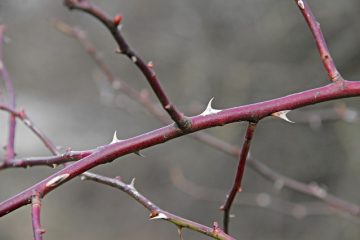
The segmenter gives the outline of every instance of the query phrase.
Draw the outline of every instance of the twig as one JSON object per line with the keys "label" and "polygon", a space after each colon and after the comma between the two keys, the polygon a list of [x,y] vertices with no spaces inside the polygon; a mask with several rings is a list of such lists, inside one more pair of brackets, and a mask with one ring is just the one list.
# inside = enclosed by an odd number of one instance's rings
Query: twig
{"label": "twig", "polygon": [[[9,99],[9,104],[12,109],[16,109],[16,99],[14,90],[13,83],[3,61],[3,53],[4,35],[5,27],[2,25],[0,25],[0,73],[5,83],[6,91],[8,95]],[[5,163],[10,163],[13,158],[14,160],[15,154],[15,148],[14,150],[15,142],[15,135],[16,121],[16,117],[14,114],[10,114],[9,119],[9,128],[8,139],[6,147],[6,156]]]}
{"label": "twig", "polygon": [[229,240],[234,238],[230,236],[225,233],[219,228],[211,228],[192,221],[175,215],[163,210],[153,203],[140,193],[136,189],[134,185],[134,179],[130,184],[126,184],[117,178],[110,178],[87,172],[82,175],[84,176],[83,180],[90,180],[113,187],[119,189],[127,194],[150,211],[150,219],[161,219],[170,222],[174,224],[179,228],[187,228],[193,230],[211,237],[217,239],[223,239]]}
{"label": "twig", "polygon": [[331,56],[325,40],[322,32],[320,26],[320,24],[316,19],[312,12],[310,7],[306,0],[295,0],[295,1],[304,17],[312,33],[316,43],[323,64],[327,72],[330,79],[330,80],[334,82],[339,80],[343,80],[342,76],[341,76],[336,67],[332,57]]}
{"label": "twig", "polygon": [[277,173],[267,166],[254,158],[250,156],[248,160],[248,164],[250,165],[257,171],[267,179],[268,179],[279,185],[301,193],[312,196],[323,201],[329,205],[335,208],[351,214],[355,216],[360,216],[360,206],[343,200],[329,193],[324,189],[314,183],[309,184],[305,184]]}
{"label": "twig", "polygon": [[257,123],[249,122],[246,132],[243,145],[240,153],[239,162],[234,182],[229,194],[227,196],[226,200],[224,204],[221,208],[224,212],[223,220],[224,230],[227,234],[229,231],[229,226],[230,210],[233,202],[236,196],[237,192],[241,192],[241,186],[242,180],[244,173],[245,168],[246,160],[248,157],[248,155],[251,143]]}
{"label": "twig", "polygon": [[[265,192],[256,193],[242,192],[241,197],[234,201],[233,205],[238,205],[261,208],[286,215],[298,219],[302,219],[309,216],[320,215],[328,215],[340,212],[335,209],[330,207],[325,203],[321,201],[317,202],[308,202],[294,203],[271,195]],[[171,180],[175,187],[194,198],[199,199],[203,201],[220,202],[223,195],[223,190],[206,186],[199,185],[185,177],[183,172],[179,167],[171,168],[170,175]]]}
{"label": "twig", "polygon": [[146,64],[141,57],[134,52],[130,47],[123,37],[119,29],[119,23],[115,16],[114,20],[108,16],[101,10],[95,6],[89,1],[85,0],[65,0],[64,3],[70,10],[74,9],[82,11],[87,13],[95,17],[107,27],[117,43],[119,48],[119,53],[126,55],[139,69],[143,74],[147,80],[160,102],[165,111],[167,112],[173,121],[177,124],[179,128],[185,131],[191,126],[191,119],[187,118],[184,114],[177,110],[175,106],[170,100],[165,91],[161,85],[151,64]]}
{"label": "twig", "polygon": [[40,219],[41,203],[41,199],[40,194],[36,193],[35,193],[32,198],[31,208],[32,224],[34,236],[34,240],[41,240],[43,239],[42,235],[46,232],[45,231],[41,226]]}

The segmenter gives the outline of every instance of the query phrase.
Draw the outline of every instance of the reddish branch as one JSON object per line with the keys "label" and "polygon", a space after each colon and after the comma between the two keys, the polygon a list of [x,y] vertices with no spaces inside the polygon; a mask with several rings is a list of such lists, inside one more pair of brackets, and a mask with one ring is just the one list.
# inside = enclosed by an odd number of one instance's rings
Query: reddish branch
{"label": "reddish branch", "polygon": [[229,229],[229,224],[230,210],[237,193],[241,191],[241,186],[242,180],[244,173],[246,161],[247,158],[249,153],[251,141],[252,140],[257,123],[255,123],[249,122],[246,132],[243,145],[240,153],[239,162],[234,182],[229,194],[227,196],[225,203],[221,208],[224,212],[223,222],[224,226],[224,230],[227,234]]}
{"label": "reddish branch", "polygon": [[42,235],[46,232],[45,231],[41,226],[40,219],[41,203],[41,199],[39,194],[35,193],[32,198],[31,204],[31,208],[32,224],[34,236],[34,240],[41,240],[43,239]]}
{"label": "reddish branch", "polygon": [[119,29],[119,21],[117,21],[118,15],[114,19],[108,16],[101,10],[95,6],[89,1],[83,0],[65,0],[64,2],[67,7],[72,10],[73,9],[79,10],[87,13],[95,17],[107,27],[111,33],[118,45],[119,49],[118,48],[119,53],[126,55],[139,69],[143,74],[147,80],[163,107],[165,111],[169,114],[172,119],[178,126],[180,128],[185,131],[190,127],[191,121],[180,112],[170,100],[160,83],[153,68],[152,64],[146,64],[144,60],[132,50],[128,43],[126,42]]}
{"label": "reddish branch", "polygon": [[326,70],[331,81],[335,82],[333,81],[343,80],[342,76],[341,76],[336,67],[332,57],[331,56],[325,40],[320,27],[320,23],[318,22],[317,21],[310,8],[306,0],[295,0],[309,27],[312,33],[316,43],[323,64]]}
{"label": "reddish branch", "polygon": [[[300,0],[296,1],[303,13],[313,33],[325,67],[333,83],[326,86],[302,92],[273,100],[223,110],[214,114],[196,116],[188,119],[173,106],[161,86],[151,66],[146,64],[133,51],[124,40],[118,28],[121,19],[117,16],[113,21],[98,9],[85,0],[69,0],[64,1],[70,9],[77,9],[89,13],[101,21],[111,32],[119,46],[119,50],[131,59],[142,72],[150,84],[161,103],[163,107],[182,130],[173,125],[168,126],[130,139],[100,147],[92,151],[81,152],[83,159],[66,167],[24,191],[0,204],[0,217],[16,209],[33,201],[33,215],[39,215],[36,201],[65,182],[100,164],[104,164],[124,155],[165,142],[171,139],[204,129],[240,121],[256,122],[276,112],[294,109],[321,102],[341,98],[356,96],[360,96],[360,83],[343,80],[339,74],[336,69],[328,50],[321,32],[306,2]],[[269,171],[254,164],[265,175],[274,180],[283,180],[285,185],[321,199],[334,206],[347,208],[347,204],[329,195],[319,187],[312,185],[306,187],[291,179],[283,179],[278,175],[274,175]],[[245,143],[241,155],[237,180],[240,184],[233,184],[240,187],[245,162],[248,151]],[[39,133],[38,137],[47,145],[49,149],[53,149],[53,154],[58,154],[54,145],[39,132],[30,123],[28,127],[34,131]],[[13,117],[21,117],[20,113],[15,114],[15,100],[14,105],[10,107],[3,107],[3,109],[10,112]],[[172,216],[172,214],[165,212],[154,212],[153,218],[158,217],[162,218]],[[172,219],[178,219],[177,226],[184,227],[181,218],[176,216]],[[352,209],[352,213],[360,214],[357,206]],[[41,228],[39,218],[33,219],[37,225]],[[213,231],[223,234],[216,226]],[[211,141],[200,134],[198,138]],[[232,152],[238,151],[231,147],[226,149]],[[216,147],[226,147],[226,144],[221,144]],[[10,95],[14,92],[8,89],[8,94]],[[197,225],[197,230],[201,229],[202,225]],[[34,199],[34,192],[38,193]],[[251,163],[257,162],[253,160]]]}
{"label": "reddish branch", "polygon": [[[4,35],[5,27],[2,25],[0,25],[0,73],[5,83],[5,86],[6,90],[9,100],[9,104],[12,109],[16,109],[16,99],[14,90],[13,83],[7,70],[3,61],[3,53]],[[6,157],[5,162],[10,164],[11,160],[15,157],[15,148],[14,150],[15,142],[15,135],[16,121],[16,117],[14,114],[10,114],[9,119],[9,128],[8,139],[6,147]]]}
{"label": "reddish branch", "polygon": [[223,232],[220,228],[216,227],[211,228],[189,220],[185,219],[173,214],[163,210],[157,206],[141,194],[137,190],[134,185],[134,179],[131,184],[126,184],[117,178],[110,178],[87,172],[83,174],[85,180],[87,179],[119,189],[127,194],[150,211],[150,219],[160,219],[171,222],[176,225],[179,229],[186,228],[202,233],[216,239],[233,240],[234,238],[230,236]]}
{"label": "reddish branch", "polygon": [[[196,116],[191,118],[192,124],[187,132],[180,131],[177,127],[170,125],[138,136],[113,144],[100,147],[92,154],[79,161],[74,163],[55,173],[24,191],[13,197],[0,203],[0,217],[18,208],[27,204],[32,196],[32,192],[35,191],[45,195],[65,182],[98,165],[110,162],[122,156],[139,150],[160,144],[189,133],[212,127],[225,125],[233,122],[244,121],[255,122],[276,112],[289,109],[294,109],[313,104],[340,98],[356,96],[360,96],[360,82],[353,82],[344,80],[335,82],[325,86],[267,101],[248,105],[225,109],[218,113],[204,116]],[[59,179],[57,183],[49,185],[47,183]]]}

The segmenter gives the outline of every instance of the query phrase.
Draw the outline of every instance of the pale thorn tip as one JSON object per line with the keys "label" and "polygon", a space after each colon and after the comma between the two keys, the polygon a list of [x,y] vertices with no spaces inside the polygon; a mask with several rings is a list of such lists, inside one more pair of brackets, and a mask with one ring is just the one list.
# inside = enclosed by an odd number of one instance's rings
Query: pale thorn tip
{"label": "pale thorn tip", "polygon": [[84,181],[88,178],[86,176],[82,175],[80,178],[81,181]]}
{"label": "pale thorn tip", "polygon": [[222,111],[223,110],[214,109],[212,106],[212,101],[214,100],[214,96],[213,98],[211,98],[204,112],[201,113],[200,116],[206,116],[211,114],[215,114]]}
{"label": "pale thorn tip", "polygon": [[302,0],[298,0],[297,3],[299,7],[303,10],[304,10],[305,6],[303,1]]}
{"label": "pale thorn tip", "polygon": [[113,137],[113,138],[110,144],[112,144],[116,143],[120,141],[117,136],[117,131],[115,131]]}
{"label": "pale thorn tip", "polygon": [[137,179],[133,178],[128,186],[132,189],[136,190],[135,189],[135,180]]}
{"label": "pale thorn tip", "polygon": [[282,111],[276,112],[271,114],[272,116],[277,117],[286,121],[290,123],[296,123],[288,119],[287,114],[292,110],[284,110]]}
{"label": "pale thorn tip", "polygon": [[159,214],[151,218],[150,219],[150,220],[163,219],[168,219],[168,215],[167,217],[164,213],[159,213]]}

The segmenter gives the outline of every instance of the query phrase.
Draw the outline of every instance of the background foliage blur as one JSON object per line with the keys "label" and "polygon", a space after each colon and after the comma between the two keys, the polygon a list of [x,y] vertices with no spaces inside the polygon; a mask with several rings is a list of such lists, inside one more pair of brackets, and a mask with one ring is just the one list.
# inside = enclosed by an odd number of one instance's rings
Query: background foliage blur
{"label": "background foliage blur", "polygon": [[[231,0],[225,1],[203,0],[135,0],[93,1],[112,15],[123,14],[123,34],[136,51],[147,60],[154,62],[159,78],[176,104],[188,115],[198,114],[211,97],[215,97],[214,107],[218,109],[265,100],[327,84],[327,79],[310,33],[294,1],[260,0]],[[123,95],[114,95],[104,81],[104,77],[78,43],[58,32],[52,24],[55,18],[84,29],[103,55],[105,61],[118,76],[140,89],[149,88],[143,77],[127,58],[114,53],[116,46],[107,30],[93,18],[78,12],[70,12],[62,5],[62,1],[28,0],[1,0],[0,5],[0,22],[6,25],[7,41],[4,60],[14,80],[19,106],[24,107],[37,126],[50,136],[57,145],[76,150],[89,149],[110,142],[114,131],[118,131],[119,138],[127,138],[162,126],[137,104]],[[222,214],[218,209],[232,183],[237,159],[199,143],[187,136],[144,151],[145,159],[132,155],[124,157],[110,164],[98,167],[93,171],[109,176],[121,176],[128,181],[135,176],[137,187],[144,195],[164,209],[210,226],[213,221],[222,221]],[[358,187],[360,182],[359,143],[360,127],[359,123],[334,122],[318,125],[290,124],[274,119],[260,122],[252,147],[253,155],[281,173],[305,182],[317,182],[336,195],[356,203],[360,202]],[[121,192],[93,183],[75,179],[47,196],[43,203],[42,220],[47,239],[177,239],[177,230],[166,223],[147,220],[148,212]],[[314,199],[286,190],[277,191],[272,184],[250,169],[246,169],[243,193],[238,195],[230,230],[237,239],[359,239],[359,219],[339,214],[316,214],[297,219],[290,214],[247,205],[265,197],[278,198],[295,203],[312,202]],[[359,16],[360,4],[358,0],[315,0],[310,3],[323,31],[336,64],[345,79],[360,80],[360,39]],[[11,169],[0,173],[0,200],[4,200],[57,170],[39,167],[28,169]],[[32,235],[29,207],[24,207],[0,219],[0,239],[12,240],[29,239]],[[39,141],[20,123],[17,132],[16,144],[18,157],[49,155]],[[245,124],[241,123],[209,130],[213,135],[240,146]],[[174,169],[180,170],[193,185],[202,187],[212,196],[204,198],[199,192],[185,192],[174,185],[171,175]],[[1,113],[0,123],[1,141],[4,146],[7,133],[7,114]],[[206,237],[185,230],[184,239],[206,239]],[[359,98],[345,101],[349,106],[360,110]],[[333,107],[334,102],[301,109],[309,110]],[[300,110],[290,115],[295,122]],[[245,205],[246,196],[251,198]]]}

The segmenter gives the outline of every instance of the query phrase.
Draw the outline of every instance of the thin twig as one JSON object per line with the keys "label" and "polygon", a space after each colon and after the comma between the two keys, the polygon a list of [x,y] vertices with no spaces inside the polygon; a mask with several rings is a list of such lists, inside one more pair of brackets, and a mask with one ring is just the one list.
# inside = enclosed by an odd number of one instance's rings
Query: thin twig
{"label": "thin twig", "polygon": [[40,215],[41,207],[41,199],[40,194],[36,193],[35,193],[32,198],[31,209],[32,223],[34,238],[34,240],[41,240],[43,239],[42,235],[46,232],[45,231],[41,226],[40,218],[41,214]]}
{"label": "thin twig", "polygon": [[117,43],[119,48],[118,52],[127,56],[139,69],[143,74],[147,80],[160,102],[165,111],[168,113],[171,118],[178,126],[180,128],[185,131],[191,126],[191,119],[187,118],[182,112],[178,111],[174,104],[170,100],[165,91],[161,85],[151,64],[146,64],[144,60],[138,55],[134,51],[125,40],[121,33],[119,29],[119,24],[121,24],[108,16],[101,10],[95,6],[89,1],[85,0],[65,0],[64,3],[70,10],[74,9],[82,11],[87,13],[95,17],[107,27]]}
{"label": "thin twig", "polygon": [[344,80],[341,75],[337,69],[332,57],[331,56],[327,45],[320,27],[320,24],[316,19],[313,13],[312,12],[310,7],[306,0],[295,0],[295,1],[304,17],[312,33],[316,43],[323,64],[331,81],[335,82],[336,81],[340,80]]}
{"label": "thin twig", "polygon": [[131,197],[150,211],[150,219],[161,219],[170,222],[174,224],[179,228],[187,228],[193,230],[211,237],[217,239],[224,239],[229,240],[234,238],[230,236],[225,233],[219,228],[211,228],[203,225],[181,217],[175,215],[163,210],[149,200],[139,192],[137,190],[134,185],[134,179],[130,184],[126,184],[117,178],[110,178],[98,175],[93,173],[86,172],[82,175],[84,176],[83,180],[90,180],[113,187],[118,189],[126,193]]}
{"label": "thin twig", "polygon": [[[9,104],[12,109],[16,109],[16,100],[13,83],[3,61],[3,53],[4,35],[5,27],[2,25],[0,25],[0,73],[5,83],[5,86],[7,94],[9,98]],[[9,119],[9,126],[8,139],[6,147],[6,156],[5,163],[10,163],[13,158],[14,160],[15,154],[15,135],[16,121],[16,117],[14,114],[10,114]]]}
{"label": "thin twig", "polygon": [[245,168],[246,160],[248,157],[249,152],[251,143],[257,123],[249,122],[246,132],[244,140],[240,154],[238,167],[237,170],[235,179],[232,187],[229,194],[227,196],[226,200],[224,204],[221,208],[224,212],[223,220],[224,230],[227,234],[229,231],[229,226],[230,210],[233,202],[236,196],[237,192],[241,192],[241,186],[242,180],[244,173]]}

